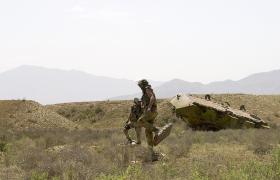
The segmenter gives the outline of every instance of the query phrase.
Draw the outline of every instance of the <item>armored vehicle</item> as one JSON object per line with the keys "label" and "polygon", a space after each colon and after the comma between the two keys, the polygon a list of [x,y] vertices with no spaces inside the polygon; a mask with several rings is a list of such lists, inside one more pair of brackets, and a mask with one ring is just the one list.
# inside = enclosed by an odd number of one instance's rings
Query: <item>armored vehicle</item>
{"label": "armored vehicle", "polygon": [[239,110],[231,108],[228,103],[222,104],[211,101],[211,96],[206,94],[205,99],[197,97],[190,95],[179,94],[171,100],[171,104],[174,106],[174,110],[176,114],[176,116],[187,122],[190,127],[195,130],[211,130],[215,131],[223,129],[231,129],[254,128],[261,128],[268,129],[270,128],[266,122],[260,118],[247,112],[244,105],[241,106]]}

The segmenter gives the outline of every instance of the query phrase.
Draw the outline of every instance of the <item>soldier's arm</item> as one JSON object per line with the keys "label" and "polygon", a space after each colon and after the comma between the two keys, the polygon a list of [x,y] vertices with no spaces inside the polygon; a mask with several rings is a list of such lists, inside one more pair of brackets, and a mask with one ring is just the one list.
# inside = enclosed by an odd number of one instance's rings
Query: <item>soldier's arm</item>
{"label": "soldier's arm", "polygon": [[131,107],[130,116],[129,114],[128,123],[133,117],[133,107]]}
{"label": "soldier's arm", "polygon": [[127,121],[131,121],[132,118],[133,120],[133,113],[130,113],[130,114]]}
{"label": "soldier's arm", "polygon": [[151,109],[153,104],[155,103],[156,99],[154,94],[152,90],[150,89],[146,89],[146,92],[149,97],[150,97],[150,101],[148,107],[148,111],[152,110]]}

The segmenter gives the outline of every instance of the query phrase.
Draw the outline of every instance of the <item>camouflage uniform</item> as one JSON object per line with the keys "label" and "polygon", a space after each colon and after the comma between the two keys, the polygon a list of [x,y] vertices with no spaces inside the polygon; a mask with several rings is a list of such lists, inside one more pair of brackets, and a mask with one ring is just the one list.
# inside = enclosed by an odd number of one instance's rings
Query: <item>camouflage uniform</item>
{"label": "camouflage uniform", "polygon": [[159,129],[154,126],[155,118],[156,118],[158,114],[157,111],[157,107],[156,98],[152,88],[151,87],[148,83],[147,80],[140,80],[138,84],[141,89],[142,89],[143,95],[141,99],[143,108],[143,113],[139,119],[138,120],[138,126],[143,127],[145,128],[145,132],[149,151],[151,154],[151,158],[154,159],[155,154],[153,150],[154,142],[154,134],[152,133],[158,133]]}
{"label": "camouflage uniform", "polygon": [[141,144],[141,131],[142,129],[138,124],[137,120],[139,119],[143,112],[142,110],[141,101],[138,100],[140,99],[135,98],[134,100],[134,104],[131,108],[131,110],[129,118],[124,127],[124,129],[123,131],[129,143],[132,143],[133,141],[130,137],[128,132],[129,132],[130,129],[134,128],[136,132],[137,139],[136,143],[139,144]]}

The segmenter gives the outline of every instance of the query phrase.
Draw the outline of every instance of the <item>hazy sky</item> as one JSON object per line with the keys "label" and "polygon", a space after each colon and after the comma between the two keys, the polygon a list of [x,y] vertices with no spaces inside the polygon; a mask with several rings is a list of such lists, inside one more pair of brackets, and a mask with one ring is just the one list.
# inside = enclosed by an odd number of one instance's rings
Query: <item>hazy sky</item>
{"label": "hazy sky", "polygon": [[252,73],[276,69],[280,69],[280,0],[156,0],[143,0],[139,1],[129,0],[7,0],[0,0],[0,72],[25,64],[64,69],[75,69],[85,71],[94,74],[135,80],[143,77],[158,80],[167,80],[175,78],[180,78],[185,80],[205,82],[228,79],[236,80]]}

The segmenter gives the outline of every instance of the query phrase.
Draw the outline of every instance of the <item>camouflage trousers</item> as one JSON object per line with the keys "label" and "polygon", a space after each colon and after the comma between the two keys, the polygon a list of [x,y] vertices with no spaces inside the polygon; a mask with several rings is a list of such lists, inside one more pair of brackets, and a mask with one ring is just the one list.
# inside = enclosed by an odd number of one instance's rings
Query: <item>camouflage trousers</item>
{"label": "camouflage trousers", "polygon": [[124,129],[123,131],[126,137],[129,142],[132,142],[132,140],[129,135],[129,130],[134,128],[136,133],[136,138],[137,138],[136,142],[137,144],[141,144],[141,138],[142,128],[138,125],[137,120],[129,120],[125,125]]}
{"label": "camouflage trousers", "polygon": [[138,119],[137,123],[137,127],[141,127],[145,128],[145,133],[147,141],[148,146],[153,147],[154,145],[154,137],[153,133],[157,132],[158,130],[159,129],[154,126],[155,118],[157,117],[158,113],[156,112],[146,112]]}
{"label": "camouflage trousers", "polygon": [[131,141],[131,140],[128,134],[128,130],[132,128],[135,128],[136,133],[137,137],[137,144],[141,144],[141,136],[142,128],[145,128],[145,133],[148,146],[148,151],[149,155],[148,156],[148,160],[154,161],[153,160],[157,159],[157,157],[153,149],[154,145],[154,133],[156,133],[160,130],[158,128],[154,126],[155,118],[157,117],[158,113],[156,112],[146,112],[136,121],[130,121],[128,122],[124,131],[129,141]]}
{"label": "camouflage trousers", "polygon": [[126,124],[124,129],[124,133],[129,141],[131,141],[131,140],[128,133],[129,129],[135,128],[137,139],[137,144],[140,144],[141,142],[141,138],[142,128],[145,128],[145,132],[147,141],[147,144],[152,147],[153,147],[153,141],[154,137],[153,133],[158,131],[158,130],[154,125],[155,118],[157,117],[158,113],[156,112],[146,112],[137,120],[129,120]]}
{"label": "camouflage trousers", "polygon": [[149,161],[153,161],[157,159],[157,157],[155,153],[153,148],[154,146],[154,133],[156,133],[160,130],[154,126],[154,123],[156,118],[158,114],[157,112],[145,112],[138,120],[138,126],[146,128],[145,129],[145,133],[148,146],[148,159]]}

